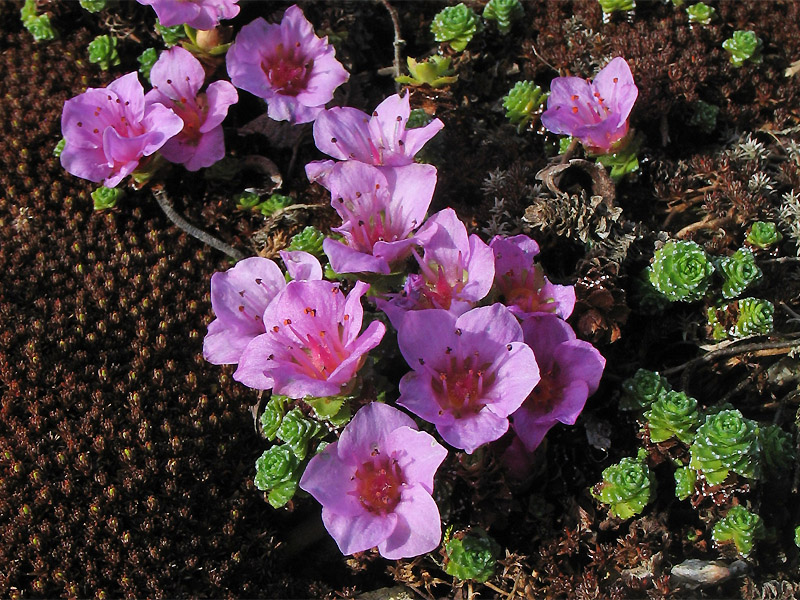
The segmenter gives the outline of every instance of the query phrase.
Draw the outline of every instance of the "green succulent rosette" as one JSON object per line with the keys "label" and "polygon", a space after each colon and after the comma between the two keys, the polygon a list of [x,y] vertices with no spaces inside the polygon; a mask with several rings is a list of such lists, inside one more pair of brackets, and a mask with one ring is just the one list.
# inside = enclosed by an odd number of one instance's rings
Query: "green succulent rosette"
{"label": "green succulent rosette", "polygon": [[723,42],[722,46],[730,55],[730,61],[733,66],[740,67],[748,60],[754,63],[760,63],[762,59],[760,52],[763,44],[760,38],[752,31],[739,30],[734,32],[731,38],[727,39]]}
{"label": "green succulent rosette", "polygon": [[706,102],[702,100],[698,100],[693,107],[693,113],[688,122],[690,126],[698,128],[705,133],[710,133],[716,128],[718,115],[720,110],[718,106]]}
{"label": "green succulent rosette", "polygon": [[104,210],[112,208],[116,205],[119,200],[123,197],[125,192],[123,188],[108,188],[102,185],[92,192],[91,195],[94,205],[94,210]]}
{"label": "green succulent rosette", "polygon": [[298,408],[294,408],[284,416],[276,433],[276,437],[285,443],[300,460],[305,459],[311,440],[323,431],[322,425],[318,422],[304,416],[303,412]]}
{"label": "green succulent rosette", "polygon": [[503,106],[506,111],[506,116],[512,124],[517,126],[517,132],[522,131],[532,120],[536,115],[540,113],[549,94],[545,93],[538,85],[531,81],[518,81],[503,99]]}
{"label": "green succulent rosette", "polygon": [[656,290],[671,301],[682,301],[689,302],[699,300],[704,296],[709,285],[714,271],[714,267],[703,249],[697,243],[690,241],[670,241],[656,251],[648,273],[650,282]]}
{"label": "green succulent rosette", "polygon": [[121,62],[117,49],[117,38],[107,35],[100,35],[93,40],[88,46],[89,62],[96,64],[103,70],[107,70],[112,66],[118,66]]}
{"label": "green succulent rosette", "polygon": [[412,109],[410,113],[409,118],[406,124],[406,129],[413,129],[423,127],[432,121],[433,117],[427,114],[424,109],[418,109]]}
{"label": "green succulent rosette", "polygon": [[480,23],[474,10],[461,3],[455,6],[446,7],[435,16],[431,25],[431,30],[437,42],[447,42],[455,52],[460,52],[464,50],[478,29]]}
{"label": "green succulent rosette", "polygon": [[439,88],[454,83],[459,78],[450,67],[452,60],[450,57],[445,57],[437,55],[433,55],[426,60],[418,62],[413,57],[407,57],[407,64],[410,75],[405,75],[394,78],[399,83],[409,85],[418,86],[427,85],[433,88]]}
{"label": "green succulent rosette", "polygon": [[264,201],[257,204],[256,208],[266,217],[272,216],[276,212],[285,208],[293,204],[294,200],[288,196],[276,193],[273,193]]}
{"label": "green succulent rosette", "polygon": [[765,335],[771,333],[773,328],[774,305],[770,302],[766,300],[755,298],[745,298],[738,301],[738,307],[739,311],[737,320],[731,335],[735,338],[746,337],[752,335]]}
{"label": "green succulent rosette", "polygon": [[602,11],[606,15],[616,12],[620,12],[631,11],[635,9],[636,4],[635,0],[598,0]]}
{"label": "green succulent rosette", "polygon": [[759,429],[756,422],[744,417],[739,410],[729,409],[707,416],[705,421],[697,430],[694,441],[690,449],[691,458],[689,465],[704,475],[709,484],[718,485],[725,481],[731,471],[752,480],[760,477],[760,460],[761,450],[759,440]]}
{"label": "green succulent rosette", "polygon": [[639,368],[633,376],[623,381],[622,386],[623,393],[620,402],[620,409],[628,411],[635,410],[643,410],[650,407],[652,403],[662,397],[672,389],[667,379],[655,372]]}
{"label": "green succulent rosette", "polygon": [[697,401],[683,392],[669,391],[651,404],[650,409],[643,414],[647,421],[651,442],[659,443],[675,437],[684,443],[690,444],[700,423],[701,419],[697,409]]}
{"label": "green succulent rosette", "polygon": [[472,528],[461,536],[454,538],[449,537],[449,531],[444,545],[446,557],[445,572],[452,576],[462,580],[472,580],[482,583],[486,581],[494,574],[496,562],[501,552],[501,546],[482,529]]}
{"label": "green succulent rosette", "polygon": [[716,9],[702,2],[699,2],[686,8],[686,12],[690,23],[704,26],[709,25],[716,15]]}
{"label": "green succulent rosette", "polygon": [[799,549],[800,547],[800,525],[795,528],[794,533],[794,540],[795,544]]}
{"label": "green succulent rosette", "polygon": [[780,426],[772,425],[759,427],[759,440],[761,447],[761,462],[766,475],[780,477],[792,467],[796,459],[796,453],[791,434],[783,430]]}
{"label": "green succulent rosette", "polygon": [[640,451],[639,456],[623,458],[619,463],[607,467],[602,474],[602,481],[590,490],[593,497],[602,503],[608,505],[610,514],[621,519],[627,519],[641,512],[649,502],[655,487],[655,479],[645,461],[646,452]]}
{"label": "green succulent rosette", "polygon": [[486,5],[482,15],[485,20],[490,21],[496,21],[499,32],[505,36],[511,29],[512,22],[521,18],[524,16],[524,10],[522,5],[519,0],[490,0]]}
{"label": "green succulent rosette", "polygon": [[746,235],[746,242],[753,246],[761,249],[765,249],[781,241],[783,237],[778,229],[776,224],[772,222],[757,221],[752,223]]}
{"label": "green succulent rosette", "polygon": [[259,420],[262,433],[267,440],[272,441],[275,439],[286,412],[286,405],[289,399],[285,396],[273,394],[267,402],[264,410],[261,415]]}
{"label": "green succulent rosette", "polygon": [[675,484],[675,495],[680,500],[685,500],[694,494],[696,481],[697,481],[697,472],[689,466],[684,466],[676,469],[674,474]]}
{"label": "green succulent rosette", "polygon": [[714,525],[712,532],[712,537],[717,546],[733,542],[739,554],[746,558],[752,551],[755,541],[764,537],[766,533],[762,518],[739,504],[731,508],[726,516]]}
{"label": "green succulent rosette", "polygon": [[756,265],[753,251],[748,248],[741,248],[729,257],[723,257],[714,261],[716,269],[723,276],[722,296],[726,299],[732,299],[739,295],[748,287],[762,277],[762,270]]}
{"label": "green succulent rosette", "polygon": [[156,32],[161,36],[166,46],[171,47],[177,44],[181,40],[186,38],[186,34],[184,25],[180,24],[172,26],[163,26],[158,20],[155,24]]}
{"label": "green succulent rosette", "polygon": [[106,8],[107,0],[79,0],[79,4],[86,10],[91,13],[97,13],[101,11]]}
{"label": "green succulent rosette", "polygon": [[139,72],[143,77],[149,81],[151,71],[153,66],[157,61],[159,56],[157,50],[154,48],[147,48],[137,57],[137,61],[139,64]]}
{"label": "green succulent rosette", "polygon": [[302,231],[291,238],[289,246],[287,248],[288,251],[305,251],[319,258],[324,254],[323,247],[323,243],[325,236],[322,232],[312,226],[306,226]]}
{"label": "green succulent rosette", "polygon": [[264,452],[256,463],[255,485],[260,490],[268,492],[268,501],[274,508],[281,508],[295,495],[302,472],[300,468],[301,461],[287,445],[282,444],[273,446]]}

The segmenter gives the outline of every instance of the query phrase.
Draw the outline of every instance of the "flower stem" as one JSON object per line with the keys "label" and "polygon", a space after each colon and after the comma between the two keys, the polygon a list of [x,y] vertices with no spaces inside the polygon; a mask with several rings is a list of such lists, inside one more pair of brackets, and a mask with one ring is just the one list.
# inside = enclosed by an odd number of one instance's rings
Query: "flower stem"
{"label": "flower stem", "polygon": [[[393,44],[394,50],[394,54],[393,69],[395,78],[400,76],[400,47],[405,44],[405,40],[402,39],[401,34],[398,14],[396,9],[386,0],[380,0],[380,2],[386,9],[388,11],[391,18],[394,32],[394,40]],[[395,84],[398,94],[402,85],[396,82]]]}
{"label": "flower stem", "polygon": [[195,226],[187,222],[172,206],[166,192],[163,188],[153,188],[153,195],[161,208],[170,221],[186,233],[222,252],[237,261],[245,258],[244,254],[234,248]]}

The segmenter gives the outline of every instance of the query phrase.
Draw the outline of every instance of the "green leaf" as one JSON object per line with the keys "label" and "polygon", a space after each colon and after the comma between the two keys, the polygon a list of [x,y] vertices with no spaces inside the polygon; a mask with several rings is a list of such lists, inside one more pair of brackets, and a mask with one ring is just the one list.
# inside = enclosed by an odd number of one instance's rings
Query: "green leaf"
{"label": "green leaf", "polygon": [[610,14],[616,12],[634,11],[636,5],[635,0],[598,0],[602,11],[605,14]]}
{"label": "green leaf", "polygon": [[522,5],[519,0],[489,0],[485,7],[482,15],[485,20],[497,22],[498,29],[501,35],[506,35],[511,29],[512,22],[521,18],[524,16],[524,10]]}
{"label": "green leaf", "polygon": [[270,441],[274,440],[285,414],[285,408],[288,398],[284,396],[273,394],[267,402],[264,411],[261,415],[260,419],[261,431],[265,438]]}
{"label": "green leaf", "polygon": [[321,424],[304,416],[303,412],[298,408],[294,408],[284,416],[276,434],[277,438],[285,442],[287,446],[291,448],[292,452],[301,460],[305,458],[308,450],[310,441],[323,431]]}
{"label": "green leaf", "polygon": [[756,221],[751,225],[746,237],[746,241],[753,246],[764,249],[781,241],[783,236],[778,230],[776,224],[771,222]]}
{"label": "green leaf", "polygon": [[691,443],[695,432],[700,424],[701,417],[697,410],[697,401],[683,392],[669,391],[652,403],[650,410],[644,413],[648,426],[651,441],[657,443],[663,442],[674,437],[687,444]]}
{"label": "green leaf", "polygon": [[137,58],[139,65],[139,72],[143,77],[149,81],[151,69],[158,59],[158,51],[154,48],[148,48],[141,53]]}
{"label": "green leaf", "polygon": [[748,60],[755,63],[760,63],[762,59],[760,53],[763,44],[761,40],[753,31],[738,30],[733,33],[731,38],[725,40],[722,45],[725,50],[730,54],[730,61],[733,66],[740,67]]}
{"label": "green leaf", "polygon": [[91,13],[97,13],[101,11],[106,8],[107,0],[79,0],[79,4],[86,10]]}
{"label": "green leaf", "polygon": [[305,251],[318,257],[319,258],[324,254],[323,247],[324,234],[313,226],[307,226],[299,233],[293,236],[287,249],[290,251]]}
{"label": "green leaf", "polygon": [[273,497],[268,497],[269,502],[276,507],[282,506],[290,500],[296,490],[302,471],[300,467],[300,460],[287,445],[275,445],[265,451],[256,463],[256,473],[254,481],[257,488],[263,491],[278,490]]}
{"label": "green leaf", "polygon": [[699,300],[703,297],[710,283],[714,267],[703,249],[696,243],[692,241],[669,241],[656,251],[651,265],[648,271],[650,282],[656,290],[671,301],[684,301],[689,302]]}
{"label": "green leaf", "polygon": [[705,422],[698,428],[690,451],[691,457],[689,465],[703,474],[710,485],[717,485],[723,483],[731,471],[752,480],[760,477],[760,456],[759,429],[756,422],[746,418],[738,410],[728,409],[706,417]]}
{"label": "green leaf", "polygon": [[621,519],[627,519],[641,512],[649,502],[655,487],[655,479],[645,461],[644,455],[624,458],[618,463],[607,467],[602,474],[602,481],[590,490],[593,497],[602,503],[608,505],[610,514]]}
{"label": "green leaf", "polygon": [[455,6],[446,7],[435,16],[431,25],[431,30],[437,42],[447,42],[455,52],[463,51],[478,29],[480,25],[478,18],[473,9],[461,3]]}
{"label": "green leaf", "polygon": [[763,272],[755,263],[753,252],[748,248],[741,248],[729,257],[721,257],[714,261],[716,269],[723,277],[722,296],[726,299],[730,299],[739,295],[747,288],[761,278]]}
{"label": "green leaf", "polygon": [[501,550],[500,545],[481,529],[473,528],[460,536],[448,539],[444,543],[446,557],[445,572],[461,580],[472,580],[482,583],[486,581],[494,574],[496,562]]}
{"label": "green leaf", "polygon": [[452,58],[435,55],[422,62],[417,62],[413,57],[407,57],[407,64],[410,75],[396,77],[395,80],[399,83],[416,86],[428,85],[433,88],[437,88],[445,86],[455,82],[459,78],[450,67]]}
{"label": "green leaf", "polygon": [[167,27],[160,24],[160,22],[156,21],[155,26],[156,31],[160,34],[165,44],[169,47],[176,45],[181,40],[186,38],[185,30],[183,25],[178,25]]}
{"label": "green leaf", "polygon": [[697,24],[705,26],[710,24],[716,15],[716,9],[702,2],[699,2],[686,8],[688,19],[691,24]]}
{"label": "green leaf", "polygon": [[506,116],[512,124],[517,126],[517,131],[520,132],[536,117],[540,114],[549,94],[545,92],[531,81],[518,81],[503,99],[503,106],[506,111]]}
{"label": "green leaf", "polygon": [[106,210],[114,207],[120,198],[124,197],[124,189],[120,188],[109,188],[102,186],[92,192],[91,196],[94,202],[94,210]]}
{"label": "green leaf", "polygon": [[764,538],[766,533],[761,517],[740,505],[736,505],[731,508],[726,516],[713,526],[712,537],[717,545],[733,542],[740,556],[747,557],[751,553],[756,540]]}
{"label": "green leaf", "polygon": [[623,381],[622,386],[623,393],[620,403],[620,410],[643,410],[649,407],[655,401],[663,397],[666,393],[670,391],[671,387],[667,379],[655,372],[639,368],[633,376]]}
{"label": "green leaf", "polygon": [[689,466],[677,468],[674,474],[675,484],[675,491],[676,497],[680,500],[685,500],[694,494],[697,477],[697,472]]}
{"label": "green leaf", "polygon": [[96,64],[103,70],[107,70],[112,66],[116,66],[120,64],[120,58],[117,49],[117,38],[106,35],[99,35],[88,45],[89,59],[90,62]]}

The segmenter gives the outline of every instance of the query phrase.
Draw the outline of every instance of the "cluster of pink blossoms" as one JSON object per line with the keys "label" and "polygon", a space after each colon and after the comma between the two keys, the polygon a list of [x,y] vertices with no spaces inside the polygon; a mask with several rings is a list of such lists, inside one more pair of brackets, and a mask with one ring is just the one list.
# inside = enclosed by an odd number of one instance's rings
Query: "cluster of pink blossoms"
{"label": "cluster of pink blossoms", "polygon": [[[203,65],[187,50],[177,46],[163,52],[151,71],[152,89],[145,95],[136,73],[129,73],[104,88],[92,88],[66,102],[62,114],[62,134],[66,143],[61,155],[62,166],[73,175],[113,187],[142,167],[143,160],[158,152],[168,161],[183,165],[191,171],[210,166],[224,157],[225,149],[222,125],[230,106],[238,101],[237,86],[262,98],[267,102],[269,116],[274,119],[302,123],[313,121],[333,97],[333,91],[350,77],[335,57],[334,49],[325,38],[318,38],[298,6],[288,8],[280,24],[270,24],[261,18],[243,27],[228,52],[226,62],[231,81],[216,80],[201,91],[206,75]],[[235,17],[239,11],[238,0],[139,0],[140,4],[151,5],[164,26],[183,25],[201,30],[212,30],[223,20]]]}

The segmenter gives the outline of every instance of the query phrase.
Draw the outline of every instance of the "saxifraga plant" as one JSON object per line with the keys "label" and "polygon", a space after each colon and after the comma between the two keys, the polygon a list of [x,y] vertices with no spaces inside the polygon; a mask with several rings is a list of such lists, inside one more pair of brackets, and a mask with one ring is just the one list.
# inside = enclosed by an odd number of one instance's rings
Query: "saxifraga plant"
{"label": "saxifraga plant", "polygon": [[744,417],[739,410],[723,410],[716,414],[709,415],[697,431],[690,449],[691,457],[689,465],[703,475],[711,486],[721,484],[728,476],[730,471],[751,479],[760,477],[760,447],[757,423]]}
{"label": "saxifraga plant", "polygon": [[752,223],[745,239],[751,245],[761,249],[765,249],[779,242],[783,236],[778,230],[776,224],[772,222],[757,221]]}
{"label": "saxifraga plant", "polygon": [[730,54],[730,61],[733,66],[740,67],[748,60],[754,63],[760,63],[762,59],[760,53],[763,44],[762,41],[753,31],[738,30],[733,33],[732,37],[725,40],[722,45],[725,50]]}
{"label": "saxifraga plant", "polygon": [[455,6],[446,7],[435,16],[431,25],[431,30],[437,42],[447,42],[455,52],[460,52],[464,50],[478,29],[480,23],[474,10],[461,3]]}
{"label": "saxifraga plant", "polygon": [[745,558],[751,554],[755,541],[764,537],[766,533],[761,517],[740,505],[735,505],[729,510],[727,515],[715,524],[712,531],[713,540],[718,546],[732,542],[735,546],[738,553]]}
{"label": "saxifraga plant", "polygon": [[753,252],[748,248],[741,248],[729,257],[718,258],[714,261],[716,269],[724,279],[722,290],[722,298],[729,299],[737,297],[748,287],[760,279],[762,275],[762,271],[755,263]]}
{"label": "saxifraga plant", "polygon": [[627,519],[641,512],[649,502],[655,487],[655,479],[646,462],[646,451],[641,449],[636,457],[628,457],[621,459],[619,463],[607,467],[602,474],[602,481],[596,485],[590,490],[593,497],[602,503],[608,505],[610,514],[621,519]]}
{"label": "saxifraga plant", "polygon": [[520,132],[528,125],[536,115],[540,114],[548,95],[537,85],[530,81],[521,81],[516,83],[506,96],[503,99],[503,106],[506,111],[506,116],[512,124],[517,126],[517,131]]}
{"label": "saxifraga plant", "polygon": [[499,544],[494,540],[482,529],[473,528],[456,537],[450,537],[451,529],[448,530],[445,536],[444,547],[446,559],[445,566],[445,572],[461,580],[472,580],[482,583],[486,581],[494,574],[496,561],[501,551]]}
{"label": "saxifraga plant", "polygon": [[485,7],[483,13],[483,19],[496,21],[499,32],[505,36],[511,29],[512,22],[521,18],[524,14],[524,10],[519,0],[490,0]]}
{"label": "saxifraga plant", "polygon": [[653,402],[648,411],[644,413],[648,426],[651,441],[659,443],[674,437],[687,444],[691,442],[700,423],[701,418],[698,412],[696,399],[688,396],[683,392],[671,391],[666,393],[661,397]]}
{"label": "saxifraga plant", "polygon": [[671,301],[682,301],[689,302],[701,299],[704,295],[710,283],[714,268],[703,248],[693,241],[670,241],[655,252],[652,265],[648,268],[649,279],[655,289]]}
{"label": "saxifraga plant", "polygon": [[623,393],[620,403],[620,409],[625,410],[643,410],[651,406],[652,403],[662,397],[672,389],[667,379],[655,372],[639,368],[633,376],[623,381],[622,386]]}

